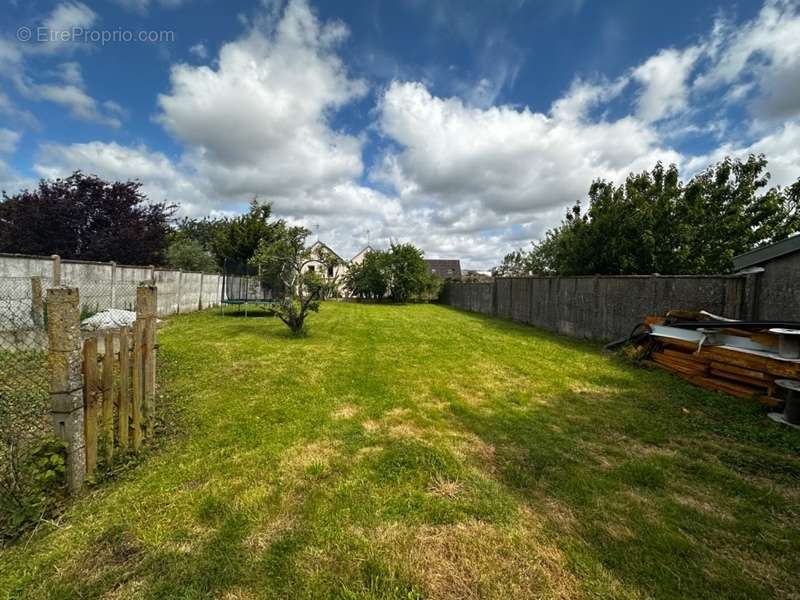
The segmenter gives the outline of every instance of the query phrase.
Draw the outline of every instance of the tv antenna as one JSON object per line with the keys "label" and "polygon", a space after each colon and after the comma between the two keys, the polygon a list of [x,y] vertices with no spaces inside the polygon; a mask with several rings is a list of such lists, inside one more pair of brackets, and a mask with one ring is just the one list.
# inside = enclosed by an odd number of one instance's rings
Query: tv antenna
{"label": "tv antenna", "polygon": [[319,241],[320,240],[319,233],[320,226],[319,223],[316,223],[315,226],[317,241]]}

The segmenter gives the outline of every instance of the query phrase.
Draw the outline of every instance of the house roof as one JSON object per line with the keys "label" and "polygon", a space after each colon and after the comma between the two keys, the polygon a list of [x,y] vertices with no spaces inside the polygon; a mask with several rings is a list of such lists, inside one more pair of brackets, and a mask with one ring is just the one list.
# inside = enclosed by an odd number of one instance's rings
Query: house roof
{"label": "house roof", "polygon": [[366,253],[369,252],[373,251],[373,248],[369,245],[367,245],[355,254],[350,260],[350,262],[351,262],[361,255]]}
{"label": "house roof", "polygon": [[446,273],[452,271],[454,277],[461,277],[461,273],[460,260],[456,259],[424,259],[429,271],[438,274]]}
{"label": "house roof", "polygon": [[761,264],[785,255],[800,251],[800,235],[795,235],[784,240],[738,255],[733,258],[733,262],[735,270],[740,270]]}
{"label": "house roof", "polygon": [[324,249],[338,258],[340,261],[345,262],[339,254],[334,251],[327,245],[319,240],[318,240],[309,248],[312,250],[319,247]]}

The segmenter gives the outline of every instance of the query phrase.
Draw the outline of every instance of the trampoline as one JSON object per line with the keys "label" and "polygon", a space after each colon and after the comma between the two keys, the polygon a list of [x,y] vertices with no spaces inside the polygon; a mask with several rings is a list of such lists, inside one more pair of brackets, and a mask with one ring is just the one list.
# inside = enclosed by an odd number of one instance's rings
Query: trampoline
{"label": "trampoline", "polygon": [[280,302],[282,296],[262,277],[259,268],[241,262],[225,258],[223,265],[223,277],[221,295],[221,311],[224,316],[226,306],[243,307],[246,318],[249,306],[255,305],[268,310],[274,305]]}

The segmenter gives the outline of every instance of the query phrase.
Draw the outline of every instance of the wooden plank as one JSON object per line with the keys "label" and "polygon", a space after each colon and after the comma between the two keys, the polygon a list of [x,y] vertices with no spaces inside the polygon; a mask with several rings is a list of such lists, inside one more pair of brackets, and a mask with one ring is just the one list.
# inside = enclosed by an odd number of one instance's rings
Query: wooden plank
{"label": "wooden plank", "polygon": [[133,449],[137,450],[141,447],[143,435],[142,424],[142,414],[144,389],[143,376],[143,344],[144,322],[138,319],[133,323],[133,353],[131,377],[132,398],[131,411],[131,440]]}
{"label": "wooden plank", "polygon": [[154,436],[155,430],[155,341],[156,337],[155,330],[155,318],[149,318],[145,321],[144,332],[144,349],[143,353],[144,359],[143,372],[144,394],[144,426],[146,438]]}
{"label": "wooden plank", "polygon": [[121,452],[127,451],[129,439],[130,401],[130,358],[129,337],[127,327],[120,328],[119,339],[119,370],[120,374],[118,388],[118,417],[117,436],[119,447]]}
{"label": "wooden plank", "polygon": [[97,342],[95,338],[89,338],[84,341],[83,350],[84,394],[84,423],[86,462],[86,472],[88,476],[93,475],[96,469],[97,461],[97,397],[98,392],[97,371]]}
{"label": "wooden plank", "polygon": [[695,363],[707,364],[711,362],[711,357],[701,355],[693,352],[688,352],[682,349],[681,350],[670,348],[664,348],[663,353],[667,356],[697,362]]}
{"label": "wooden plank", "polygon": [[682,360],[669,357],[659,353],[654,353],[650,356],[654,361],[669,368],[685,373],[698,374],[705,373],[706,369],[705,365]]}
{"label": "wooden plank", "polygon": [[710,373],[714,376],[723,379],[729,380],[735,383],[739,383],[753,387],[763,388],[764,389],[769,390],[772,386],[771,382],[745,377],[728,371],[711,368]]}
{"label": "wooden plank", "polygon": [[777,376],[791,378],[798,378],[800,375],[800,363],[795,363],[786,361],[782,361],[743,352],[736,351],[718,347],[709,347],[703,349],[701,353],[706,353],[710,356],[714,357],[717,361],[754,370],[761,371]]}
{"label": "wooden plank", "polygon": [[745,386],[710,377],[700,376],[692,379],[696,384],[707,389],[724,392],[734,396],[748,399],[752,399],[759,394],[759,390]]}
{"label": "wooden plank", "polygon": [[104,458],[107,465],[110,465],[113,459],[114,435],[114,398],[113,394],[114,372],[114,336],[113,331],[108,330],[105,334],[104,339],[104,352],[102,364],[102,434],[101,438]]}
{"label": "wooden plank", "polygon": [[746,378],[765,381],[772,381],[774,378],[763,371],[745,368],[730,364],[717,361],[711,361],[711,368],[722,371],[726,371]]}

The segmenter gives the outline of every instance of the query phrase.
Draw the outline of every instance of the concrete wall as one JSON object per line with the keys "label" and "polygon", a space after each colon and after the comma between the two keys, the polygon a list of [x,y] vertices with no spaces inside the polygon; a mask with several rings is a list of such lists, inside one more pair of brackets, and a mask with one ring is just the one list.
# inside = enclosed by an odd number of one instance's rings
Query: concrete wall
{"label": "concrete wall", "polygon": [[754,277],[757,278],[755,294],[755,312],[759,319],[800,321],[800,253],[794,253],[777,258],[763,265],[765,271],[761,274]]}
{"label": "concrete wall", "polygon": [[[479,313],[500,316],[571,336],[603,340],[619,338],[625,335],[648,314],[662,314],[671,309],[705,310],[732,318],[752,318],[753,308],[746,297],[748,278],[737,276],[600,276],[559,278],[550,277],[500,278],[491,283],[470,283],[448,282],[445,286],[441,298],[442,303]],[[788,301],[781,295],[781,302]],[[798,297],[795,292],[795,305]]]}
{"label": "concrete wall", "polygon": [[[222,282],[221,275],[154,269],[150,267],[119,265],[113,263],[61,260],[61,284],[78,287],[83,312],[93,312],[110,308],[135,310],[136,288],[140,282],[154,279],[158,288],[158,314],[162,316],[183,312],[189,312],[219,304]],[[0,329],[8,331],[18,331],[34,325],[30,318],[31,308],[31,277],[36,276],[42,277],[42,287],[44,291],[53,285],[53,273],[54,261],[49,257],[0,254]]]}

